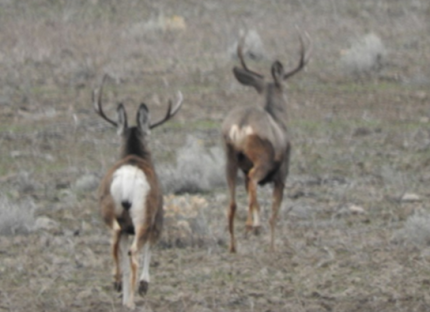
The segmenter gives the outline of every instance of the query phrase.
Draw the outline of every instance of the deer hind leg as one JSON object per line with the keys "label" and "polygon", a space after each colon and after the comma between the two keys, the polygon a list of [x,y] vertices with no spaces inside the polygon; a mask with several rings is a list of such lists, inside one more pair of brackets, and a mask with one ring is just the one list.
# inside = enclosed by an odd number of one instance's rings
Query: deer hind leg
{"label": "deer hind leg", "polygon": [[228,227],[230,235],[230,241],[229,252],[236,253],[236,247],[234,231],[234,219],[237,206],[235,198],[236,188],[236,181],[237,177],[238,165],[236,157],[235,152],[232,147],[227,145],[226,148],[227,155],[226,170],[227,183],[228,185],[230,196],[230,201],[228,211]]}
{"label": "deer hind leg", "polygon": [[288,175],[289,169],[289,164],[291,148],[289,144],[288,144],[283,164],[280,169],[278,176],[274,179],[273,199],[272,206],[272,215],[270,219],[271,234],[270,249],[273,253],[275,250],[275,228],[277,220],[278,213],[283,199],[283,193],[285,185],[285,180]]}
{"label": "deer hind leg", "polygon": [[270,245],[270,249],[273,253],[275,250],[275,228],[279,209],[282,202],[283,196],[284,183],[281,181],[275,181],[274,186],[273,194],[272,211],[272,215],[269,222],[270,224],[271,234]]}
{"label": "deer hind leg", "polygon": [[135,235],[133,239],[132,244],[128,252],[129,257],[130,269],[129,287],[130,289],[128,296],[124,298],[125,302],[123,301],[124,305],[131,309],[135,309],[134,297],[136,289],[137,279],[137,275],[139,267],[139,252],[141,248],[145,241],[142,237],[144,237],[145,229],[141,226],[135,226]]}
{"label": "deer hind leg", "polygon": [[257,184],[251,176],[254,173],[252,169],[249,174],[246,178],[246,187],[248,195],[248,204],[249,202],[246,224],[246,233],[253,231],[257,234],[259,233],[260,225],[259,213],[260,209],[257,198]]}
{"label": "deer hind leg", "polygon": [[144,245],[144,247],[143,270],[139,280],[139,286],[138,291],[141,296],[143,296],[147,293],[149,286],[150,279],[149,270],[151,256],[150,243],[148,240]]}
{"label": "deer hind leg", "polygon": [[130,293],[130,286],[128,282],[129,281],[130,271],[129,261],[128,256],[129,242],[129,238],[127,234],[122,234],[120,238],[119,251],[120,249],[120,262],[122,274],[121,275],[121,282],[122,282],[119,287],[121,289],[122,293],[122,302],[125,306]]}
{"label": "deer hind leg", "polygon": [[248,215],[246,225],[247,232],[252,230],[257,236],[260,232],[261,227],[260,218],[260,206],[258,202],[257,195],[257,191],[258,183],[265,178],[271,169],[271,162],[262,160],[264,161],[259,160],[254,162],[254,166],[248,174],[247,180],[248,202],[249,200]]}
{"label": "deer hind leg", "polygon": [[119,292],[121,291],[122,281],[122,272],[120,262],[120,253],[119,255],[120,250],[121,234],[121,229],[117,221],[115,220],[114,219],[112,234],[112,241],[111,248],[112,256],[114,261],[113,276],[114,280],[113,285],[115,290]]}
{"label": "deer hind leg", "polygon": [[248,172],[246,182],[247,180],[248,202],[249,200],[248,216],[246,224],[248,230],[253,230],[255,234],[259,233],[261,227],[260,220],[260,208],[257,197],[257,187],[259,182],[263,181],[274,167],[274,154],[272,145],[267,141],[255,136],[249,136],[245,153],[252,164],[252,169]]}

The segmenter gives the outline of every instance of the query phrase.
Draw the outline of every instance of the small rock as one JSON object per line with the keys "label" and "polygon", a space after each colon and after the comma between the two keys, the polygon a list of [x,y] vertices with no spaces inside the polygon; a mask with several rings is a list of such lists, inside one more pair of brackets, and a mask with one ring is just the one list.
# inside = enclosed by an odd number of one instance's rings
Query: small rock
{"label": "small rock", "polygon": [[20,151],[11,151],[10,153],[10,157],[15,158],[22,157],[24,154]]}
{"label": "small rock", "polygon": [[412,193],[406,193],[402,196],[401,201],[406,202],[414,202],[421,201],[421,197],[419,195]]}
{"label": "small rock", "polygon": [[94,191],[98,187],[99,183],[99,179],[94,175],[90,174],[87,174],[78,179],[75,184],[75,190],[78,192],[84,192],[82,193]]}
{"label": "small rock", "polygon": [[366,136],[371,134],[372,132],[369,128],[363,127],[359,127],[354,130],[353,136]]}
{"label": "small rock", "polygon": [[427,97],[427,93],[424,91],[419,91],[414,94],[415,98],[416,98],[423,101],[424,99],[425,101]]}
{"label": "small rock", "polygon": [[172,31],[182,31],[186,30],[187,26],[185,20],[182,16],[175,15],[171,17],[166,19],[166,29]]}
{"label": "small rock", "polygon": [[[93,229],[90,224],[84,221],[82,221],[81,224],[81,228],[77,230],[78,232],[91,233],[92,229]],[[76,234],[76,229],[75,232]],[[78,234],[79,236],[79,233]]]}
{"label": "small rock", "polygon": [[422,123],[429,123],[430,120],[429,117],[424,116],[422,117],[418,120]]}
{"label": "small rock", "polygon": [[356,205],[352,205],[349,207],[349,211],[353,213],[360,214],[365,213],[365,211],[363,207]]}
{"label": "small rock", "polygon": [[421,252],[421,257],[427,261],[429,261],[430,259],[430,248],[424,248]]}
{"label": "small rock", "polygon": [[7,106],[11,105],[12,102],[9,96],[5,96],[4,95],[0,96],[0,106]]}
{"label": "small rock", "polygon": [[75,203],[77,200],[77,195],[71,190],[67,189],[63,189],[58,192],[58,199],[64,202]]}
{"label": "small rock", "polygon": [[55,230],[59,229],[59,224],[55,221],[45,216],[41,216],[36,219],[34,227],[35,230]]}

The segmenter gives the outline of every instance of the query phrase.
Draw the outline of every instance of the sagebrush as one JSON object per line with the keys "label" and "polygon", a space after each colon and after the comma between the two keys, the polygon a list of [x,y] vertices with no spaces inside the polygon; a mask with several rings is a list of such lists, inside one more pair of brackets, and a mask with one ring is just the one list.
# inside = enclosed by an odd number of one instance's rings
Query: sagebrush
{"label": "sagebrush", "polygon": [[34,206],[32,202],[28,201],[21,201],[19,202],[11,200],[5,196],[0,196],[0,235],[7,235],[26,234],[32,231],[34,227],[35,222],[34,215]]}
{"label": "sagebrush", "polygon": [[208,191],[225,183],[224,170],[224,156],[221,147],[213,147],[208,149],[204,147],[203,142],[190,135],[187,139],[186,144],[177,151],[175,165],[165,165],[159,166],[158,170],[162,184],[166,193],[195,193]]}

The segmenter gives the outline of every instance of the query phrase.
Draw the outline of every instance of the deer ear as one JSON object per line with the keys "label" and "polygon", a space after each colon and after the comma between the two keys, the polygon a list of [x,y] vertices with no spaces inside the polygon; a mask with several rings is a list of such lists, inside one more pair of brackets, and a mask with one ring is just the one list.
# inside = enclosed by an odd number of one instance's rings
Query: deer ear
{"label": "deer ear", "polygon": [[262,93],[264,89],[265,83],[264,84],[264,79],[250,72],[245,70],[238,67],[233,67],[233,72],[236,78],[241,84],[254,87],[257,91],[258,93]]}
{"label": "deer ear", "polygon": [[136,117],[137,125],[142,134],[144,134],[148,135],[150,132],[150,114],[146,104],[142,103],[139,108]]}
{"label": "deer ear", "polygon": [[282,63],[279,61],[275,61],[272,65],[271,70],[272,76],[275,82],[278,86],[280,85],[283,79],[284,73],[284,69]]}
{"label": "deer ear", "polygon": [[117,117],[118,121],[117,126],[117,131],[118,135],[123,135],[128,127],[127,122],[127,115],[124,107],[122,103],[120,103],[117,108]]}

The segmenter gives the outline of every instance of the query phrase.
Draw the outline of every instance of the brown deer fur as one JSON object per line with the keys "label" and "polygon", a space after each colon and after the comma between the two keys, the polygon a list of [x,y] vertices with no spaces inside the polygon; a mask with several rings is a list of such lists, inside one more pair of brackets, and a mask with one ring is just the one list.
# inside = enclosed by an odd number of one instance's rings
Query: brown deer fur
{"label": "brown deer fur", "polygon": [[162,192],[151,159],[150,154],[147,154],[146,159],[133,155],[127,156],[116,163],[106,174],[101,183],[98,191],[98,195],[102,216],[104,221],[110,228],[114,228],[114,222],[117,221],[121,228],[121,233],[135,235],[134,227],[128,211],[124,209],[122,215],[118,217],[115,214],[114,207],[115,203],[110,193],[110,188],[114,172],[124,165],[129,165],[137,167],[144,172],[149,184],[151,188],[146,200],[145,221],[141,232],[146,235],[140,238],[144,241],[149,240],[152,244],[157,241],[161,234],[163,222],[163,211],[162,207],[163,203]]}
{"label": "brown deer fur", "polygon": [[262,105],[254,107],[239,107],[232,110],[225,119],[222,126],[222,132],[226,153],[226,173],[228,186],[230,194],[230,202],[228,212],[228,226],[230,234],[230,252],[236,252],[236,245],[234,233],[234,218],[237,206],[235,199],[237,171],[241,169],[244,173],[249,205],[246,226],[247,231],[253,230],[258,233],[260,228],[259,217],[260,208],[257,199],[257,184],[274,183],[272,209],[272,215],[270,219],[271,236],[270,249],[274,251],[274,232],[279,208],[282,202],[285,180],[288,174],[291,147],[287,131],[287,116],[286,99],[284,98],[283,81],[301,70],[309,60],[311,48],[305,56],[304,43],[300,35],[301,50],[300,61],[297,67],[288,72],[284,72],[283,65],[278,61],[273,62],[271,70],[273,82],[266,82],[263,76],[248,69],[242,54],[242,41],[238,46],[238,55],[242,68],[234,67],[233,72],[236,78],[241,84],[254,87],[257,92],[262,96],[263,101]]}
{"label": "brown deer fur", "polygon": [[[114,286],[116,290],[123,291],[123,304],[132,309],[135,307],[134,296],[139,265],[139,251],[144,247],[143,273],[139,280],[139,294],[143,295],[148,291],[149,280],[150,247],[158,240],[161,234],[163,221],[163,203],[162,192],[152,161],[150,152],[147,147],[147,139],[151,129],[162,124],[174,116],[182,105],[182,96],[179,92],[179,100],[173,111],[171,101],[169,104],[166,116],[161,120],[151,124],[148,110],[145,104],[140,105],[136,118],[137,126],[128,127],[127,116],[123,105],[119,103],[117,111],[118,122],[111,120],[103,113],[101,98],[103,84],[105,80],[105,75],[96,100],[97,89],[93,93],[93,98],[96,111],[102,118],[117,127],[122,139],[121,159],[109,169],[101,182],[98,193],[99,204],[103,220],[112,231],[112,241],[111,250],[114,261]],[[131,246],[127,248],[127,239],[128,235],[134,235]],[[123,279],[127,269],[130,276],[129,280]],[[127,266],[126,258],[129,258],[129,265]]]}

